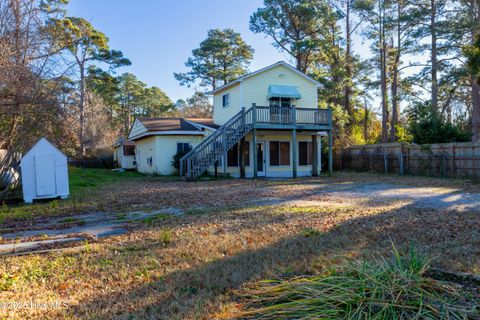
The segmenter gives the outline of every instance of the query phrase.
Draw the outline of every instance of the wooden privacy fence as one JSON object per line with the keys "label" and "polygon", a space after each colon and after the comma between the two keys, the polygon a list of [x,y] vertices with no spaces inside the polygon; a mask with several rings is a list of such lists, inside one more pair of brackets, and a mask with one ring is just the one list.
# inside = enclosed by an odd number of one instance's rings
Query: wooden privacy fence
{"label": "wooden privacy fence", "polygon": [[335,169],[347,169],[359,171],[368,171],[390,173],[452,177],[467,177],[480,176],[480,143],[456,143],[421,145],[414,145],[398,143],[392,143],[389,144],[364,145],[338,149],[334,153],[334,163]]}

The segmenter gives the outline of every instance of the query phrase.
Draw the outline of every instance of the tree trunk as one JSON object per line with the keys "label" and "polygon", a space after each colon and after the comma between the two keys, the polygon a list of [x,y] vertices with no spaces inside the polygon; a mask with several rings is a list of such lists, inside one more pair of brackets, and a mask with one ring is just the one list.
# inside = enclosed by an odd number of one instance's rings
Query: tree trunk
{"label": "tree trunk", "polygon": [[397,6],[397,32],[396,47],[397,45],[394,63],[392,69],[393,69],[391,89],[392,99],[392,115],[390,131],[390,141],[394,143],[397,139],[396,132],[396,127],[399,121],[399,104],[398,97],[399,69],[401,50],[401,28],[400,21],[402,17],[401,10],[401,1],[398,1]]}
{"label": "tree trunk", "polygon": [[472,142],[476,142],[480,141],[480,87],[477,81],[477,77],[475,75],[471,75],[471,84],[472,106]]}
{"label": "tree trunk", "polygon": [[345,87],[345,109],[349,116],[351,121],[353,117],[353,109],[351,104],[352,88],[351,84],[352,82],[352,64],[351,66],[352,61],[351,56],[351,43],[350,8],[350,4],[351,6],[350,0],[347,0],[346,7],[346,41],[345,62],[347,79]]}
{"label": "tree trunk", "polygon": [[368,143],[369,136],[368,135],[368,126],[369,112],[367,103],[367,99],[364,95],[364,125],[363,132],[365,143]]}
{"label": "tree trunk", "polygon": [[[472,142],[479,142],[480,140],[480,80],[477,76],[471,74],[470,78],[471,86],[472,108]],[[473,44],[477,36],[480,36],[480,1],[473,1],[470,5],[470,17],[472,21],[477,22],[472,26],[471,35],[471,40]]]}
{"label": "tree trunk", "polygon": [[85,92],[86,88],[85,83],[85,69],[84,62],[82,62],[80,66],[80,87],[79,116],[79,131],[80,149],[81,155],[84,156],[86,155],[85,131]]}
{"label": "tree trunk", "polygon": [[380,16],[379,23],[380,37],[379,41],[380,49],[380,63],[381,71],[380,69],[381,76],[382,114],[382,143],[388,143],[388,120],[389,116],[388,109],[387,98],[386,59],[386,45],[385,41],[384,18],[385,13],[384,9],[384,5],[379,0],[380,6]]}
{"label": "tree trunk", "polygon": [[437,58],[437,45],[436,22],[436,10],[437,10],[435,0],[430,0],[431,2],[430,24],[431,40],[431,97],[432,109],[436,111],[438,110],[438,79],[437,75],[438,71]]}

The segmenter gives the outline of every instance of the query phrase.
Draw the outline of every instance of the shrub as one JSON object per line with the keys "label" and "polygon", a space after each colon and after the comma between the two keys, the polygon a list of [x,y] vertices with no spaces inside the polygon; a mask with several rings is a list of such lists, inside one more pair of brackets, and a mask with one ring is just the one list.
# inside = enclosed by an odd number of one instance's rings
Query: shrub
{"label": "shrub", "polygon": [[438,110],[433,110],[431,104],[427,103],[423,104],[419,103],[412,106],[407,110],[408,118],[408,129],[414,143],[419,144],[445,143],[456,142],[465,142],[470,140],[471,136],[470,131],[462,127],[462,123],[449,123],[442,117]]}
{"label": "shrub", "polygon": [[179,170],[180,168],[180,159],[191,150],[187,150],[189,151],[178,151],[173,157],[172,165],[175,169]]}
{"label": "shrub", "polygon": [[428,269],[428,260],[420,257],[412,247],[409,256],[403,257],[394,249],[394,260],[379,259],[371,263],[364,262],[360,263],[351,262],[325,271],[319,275],[307,277],[299,277],[284,281],[264,281],[258,287],[248,294],[248,309],[238,318],[287,319],[431,319],[473,319],[478,315],[472,306],[470,309],[461,305],[459,294],[452,288],[439,281],[426,277],[425,273]]}

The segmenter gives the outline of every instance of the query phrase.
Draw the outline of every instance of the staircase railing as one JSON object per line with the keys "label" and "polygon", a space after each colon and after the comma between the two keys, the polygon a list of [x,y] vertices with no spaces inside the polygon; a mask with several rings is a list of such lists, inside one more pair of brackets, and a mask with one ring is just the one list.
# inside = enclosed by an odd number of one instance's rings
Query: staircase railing
{"label": "staircase railing", "polygon": [[243,138],[246,134],[252,130],[254,122],[252,108],[247,110],[243,109],[191,150],[180,159],[180,175],[185,177],[189,180],[193,180],[201,175],[217,162],[230,149]]}

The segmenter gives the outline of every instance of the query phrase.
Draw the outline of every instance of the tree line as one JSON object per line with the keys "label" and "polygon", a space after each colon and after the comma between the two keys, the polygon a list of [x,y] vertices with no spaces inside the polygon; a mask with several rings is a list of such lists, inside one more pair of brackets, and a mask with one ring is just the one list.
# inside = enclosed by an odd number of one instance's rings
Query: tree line
{"label": "tree line", "polygon": [[[480,140],[480,97],[478,79],[478,39],[480,32],[480,4],[478,0],[264,0],[263,7],[257,9],[249,18],[251,32],[265,35],[277,49],[290,55],[297,69],[309,75],[324,85],[319,92],[319,106],[333,108],[336,142],[341,145],[397,141],[423,143]],[[186,65],[190,72],[175,74],[181,85],[197,84],[212,89],[248,71],[248,65],[252,58],[253,49],[242,40],[239,34],[230,29],[220,30],[208,31],[208,36],[192,54]],[[368,46],[368,58],[362,57],[355,49]]]}
{"label": "tree line", "polygon": [[[264,0],[263,6],[252,13],[249,23],[251,32],[265,35],[276,49],[288,54],[296,68],[322,83],[323,87],[319,91],[319,107],[333,108],[336,143],[343,145],[380,142],[409,141],[419,143],[478,140],[480,136],[479,58],[480,36],[480,5],[478,0],[299,0]],[[111,48],[107,36],[83,18],[69,16],[66,7],[68,0],[0,0],[0,148],[22,152],[41,136],[45,136],[73,156],[86,156],[99,149],[110,147],[119,136],[127,136],[133,120],[140,116],[167,117],[211,117],[212,107],[206,92],[247,73],[255,50],[244,41],[239,33],[229,28],[208,30],[206,37],[192,53],[186,63],[187,71],[173,74],[181,85],[193,86],[196,90],[190,98],[173,102],[159,87],[150,87],[130,73],[119,74],[119,69],[132,63],[121,51]],[[362,47],[367,47],[367,58],[358,51]]]}
{"label": "tree line", "polygon": [[118,68],[131,65],[130,61],[121,51],[112,49],[107,36],[83,18],[67,16],[66,6],[69,0],[0,0],[0,148],[22,153],[41,136],[45,136],[72,156],[81,157],[92,155],[96,150],[110,148],[119,136],[126,137],[134,119],[140,116],[156,117],[165,116],[191,116],[196,112],[209,114],[211,107],[205,104],[205,98],[200,93],[176,104],[160,88],[148,86],[131,73],[118,74]]}

